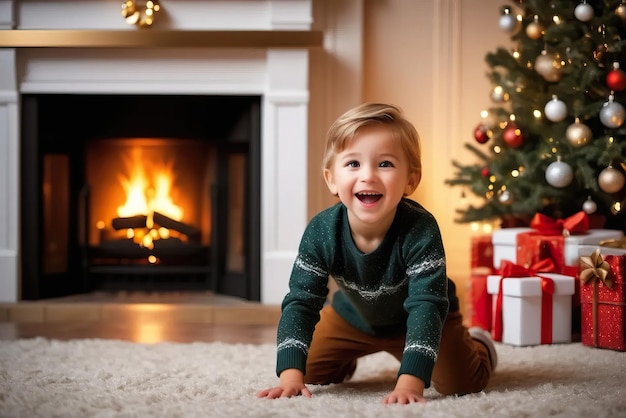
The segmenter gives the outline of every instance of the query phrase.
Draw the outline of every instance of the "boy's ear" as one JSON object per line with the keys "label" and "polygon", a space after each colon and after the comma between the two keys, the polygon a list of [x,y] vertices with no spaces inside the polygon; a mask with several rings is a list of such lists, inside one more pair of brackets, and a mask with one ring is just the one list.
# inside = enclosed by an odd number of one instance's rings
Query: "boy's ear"
{"label": "boy's ear", "polygon": [[337,188],[335,184],[333,176],[331,170],[327,169],[324,169],[323,176],[324,174],[324,179],[328,188],[332,195],[338,195]]}
{"label": "boy's ear", "polygon": [[406,187],[405,188],[405,196],[409,196],[410,195],[416,190],[419,183],[419,175],[416,173],[411,173],[409,176]]}

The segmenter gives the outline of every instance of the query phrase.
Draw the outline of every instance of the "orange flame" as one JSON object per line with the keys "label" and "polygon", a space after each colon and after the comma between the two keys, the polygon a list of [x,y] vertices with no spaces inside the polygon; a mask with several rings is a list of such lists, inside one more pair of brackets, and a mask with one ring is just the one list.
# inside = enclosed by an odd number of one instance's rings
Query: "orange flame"
{"label": "orange flame", "polygon": [[141,148],[137,147],[131,150],[130,154],[124,160],[129,176],[125,177],[120,174],[120,181],[126,193],[126,202],[117,208],[118,217],[129,217],[137,215],[147,215],[151,223],[153,212],[158,212],[180,222],[183,217],[183,209],[175,204],[170,196],[175,176],[172,163],[163,164],[152,172],[152,183],[149,182],[144,165]]}

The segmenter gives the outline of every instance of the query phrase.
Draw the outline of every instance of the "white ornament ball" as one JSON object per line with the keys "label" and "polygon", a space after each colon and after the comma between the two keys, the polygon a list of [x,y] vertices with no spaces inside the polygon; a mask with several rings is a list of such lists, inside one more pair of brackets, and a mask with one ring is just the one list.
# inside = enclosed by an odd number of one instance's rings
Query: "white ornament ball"
{"label": "white ornament ball", "polygon": [[623,106],[619,103],[610,101],[604,103],[599,115],[601,121],[604,126],[611,128],[617,128],[621,126],[624,122],[626,118],[626,111]]}
{"label": "white ornament ball", "polygon": [[566,137],[570,145],[574,147],[580,147],[588,143],[592,139],[593,135],[592,130],[587,125],[582,123],[577,120],[576,122],[568,126],[566,133]]}
{"label": "white ornament ball", "polygon": [[583,211],[588,214],[592,214],[596,212],[597,208],[597,204],[590,198],[589,198],[583,203],[582,207]]}
{"label": "white ornament ball", "polygon": [[566,104],[555,96],[554,95],[552,100],[548,101],[544,108],[544,114],[550,121],[555,122],[559,122],[563,120],[567,117],[567,108]]}
{"label": "white ornament ball", "polygon": [[592,20],[594,16],[594,12],[592,7],[588,4],[583,2],[576,6],[574,13],[575,17],[580,21],[585,22]]}
{"label": "white ornament ball", "polygon": [[568,186],[572,181],[574,176],[573,171],[570,165],[564,162],[558,160],[548,165],[545,174],[546,181],[552,186],[558,188],[562,188]]}
{"label": "white ornament ball", "polygon": [[502,14],[499,20],[499,27],[505,32],[511,34],[515,33],[518,29],[520,25],[519,21],[517,19],[515,15],[508,13],[504,13],[506,14]]}
{"label": "white ornament ball", "polygon": [[505,205],[509,205],[513,203],[513,196],[511,192],[507,190],[501,190],[498,194],[498,198],[499,202]]}
{"label": "white ornament ball", "polygon": [[622,173],[618,170],[610,166],[609,166],[600,173],[598,179],[598,185],[604,192],[609,193],[615,193],[620,191],[624,186],[626,179]]}

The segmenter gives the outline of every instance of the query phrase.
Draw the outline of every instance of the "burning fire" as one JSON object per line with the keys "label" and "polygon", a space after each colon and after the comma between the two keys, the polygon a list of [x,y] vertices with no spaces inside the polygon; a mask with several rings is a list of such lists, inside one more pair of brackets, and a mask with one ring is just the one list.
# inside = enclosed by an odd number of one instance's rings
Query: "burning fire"
{"label": "burning fire", "polygon": [[150,249],[154,248],[154,240],[170,238],[171,233],[168,229],[163,227],[155,228],[154,221],[154,213],[157,212],[176,221],[181,221],[183,217],[183,209],[172,201],[171,194],[175,176],[172,161],[159,165],[152,170],[152,178],[150,182],[142,156],[142,148],[136,147],[131,150],[130,156],[123,160],[130,176],[126,177],[120,174],[120,182],[126,193],[126,202],[117,208],[117,213],[120,218],[128,218],[139,215],[147,215],[146,225],[147,229],[127,229],[126,234],[127,238],[132,239],[139,245]]}
{"label": "burning fire", "polygon": [[171,161],[161,167],[157,167],[153,173],[152,183],[149,182],[143,162],[141,148],[136,147],[131,150],[130,157],[124,160],[130,174],[129,178],[120,175],[120,181],[126,193],[126,201],[124,205],[118,207],[117,212],[119,217],[129,217],[137,215],[150,215],[156,211],[180,222],[183,216],[183,210],[173,202],[170,195],[174,179],[173,166]]}

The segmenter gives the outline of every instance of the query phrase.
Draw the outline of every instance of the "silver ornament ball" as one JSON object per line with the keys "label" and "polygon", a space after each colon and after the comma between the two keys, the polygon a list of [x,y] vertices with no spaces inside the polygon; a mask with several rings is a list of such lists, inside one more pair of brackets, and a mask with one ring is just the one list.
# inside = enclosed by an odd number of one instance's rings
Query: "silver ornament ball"
{"label": "silver ornament ball", "polygon": [[579,21],[583,22],[587,22],[593,19],[594,15],[594,11],[592,7],[588,4],[583,2],[577,5],[574,11],[575,16]]}
{"label": "silver ornament ball", "polygon": [[511,34],[515,33],[519,27],[519,22],[514,14],[506,13],[500,16],[499,23],[499,27],[505,32]]}
{"label": "silver ornament ball", "polygon": [[572,181],[574,176],[573,171],[570,165],[562,161],[558,160],[557,161],[550,163],[547,168],[545,174],[546,181],[552,186],[558,188],[562,188],[568,186]]}
{"label": "silver ornament ball", "polygon": [[590,198],[589,198],[583,203],[582,207],[583,211],[588,214],[592,214],[596,212],[597,208],[597,204]]}
{"label": "silver ornament ball", "polygon": [[605,103],[600,111],[599,117],[603,125],[609,128],[617,128],[621,126],[624,122],[626,117],[626,111],[620,103],[610,101]]}

